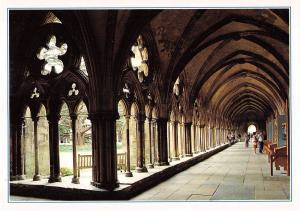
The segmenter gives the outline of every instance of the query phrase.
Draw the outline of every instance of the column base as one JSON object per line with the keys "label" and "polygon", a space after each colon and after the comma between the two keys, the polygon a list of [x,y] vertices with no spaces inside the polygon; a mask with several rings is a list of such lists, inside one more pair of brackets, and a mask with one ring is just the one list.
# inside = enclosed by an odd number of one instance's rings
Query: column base
{"label": "column base", "polygon": [[14,181],[18,180],[18,176],[16,175],[12,176],[10,176],[10,181]]}
{"label": "column base", "polygon": [[17,180],[25,180],[26,179],[26,175],[17,175]]}
{"label": "column base", "polygon": [[80,181],[79,177],[73,177],[72,179],[72,183],[76,184],[80,184]]}
{"label": "column base", "polygon": [[62,182],[61,177],[59,176],[55,177],[51,177],[50,175],[48,182],[49,183]]}
{"label": "column base", "polygon": [[180,158],[178,157],[172,157],[171,160],[172,161],[180,160]]}
{"label": "column base", "polygon": [[141,173],[148,172],[147,168],[144,166],[142,167],[136,167],[136,171],[137,173]]}
{"label": "column base", "polygon": [[151,163],[147,165],[149,169],[155,168],[153,167],[155,166]]}
{"label": "column base", "polygon": [[165,166],[169,165],[169,162],[158,162],[154,165],[161,166]]}
{"label": "column base", "polygon": [[38,174],[33,176],[33,181],[40,181],[41,180],[41,176]]}
{"label": "column base", "polygon": [[133,177],[133,176],[132,172],[128,171],[126,172],[125,173],[125,177]]}
{"label": "column base", "polygon": [[92,185],[98,188],[105,189],[109,191],[115,190],[114,189],[119,187],[119,183],[118,182],[112,183],[101,183],[92,181],[91,184]]}
{"label": "column base", "polygon": [[193,157],[193,154],[186,154],[183,156],[188,157]]}

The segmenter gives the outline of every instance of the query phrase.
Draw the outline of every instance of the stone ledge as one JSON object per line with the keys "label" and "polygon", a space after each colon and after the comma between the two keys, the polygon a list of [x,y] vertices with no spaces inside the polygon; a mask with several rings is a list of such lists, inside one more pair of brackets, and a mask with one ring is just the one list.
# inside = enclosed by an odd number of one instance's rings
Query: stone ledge
{"label": "stone ledge", "polygon": [[118,189],[113,191],[109,191],[101,189],[94,189],[92,190],[76,188],[67,188],[54,186],[36,185],[25,184],[17,183],[10,183],[10,194],[12,195],[27,196],[40,198],[44,198],[56,200],[72,200],[76,201],[85,200],[127,200],[143,192],[168,179],[178,173],[183,171],[192,166],[196,164],[229,147],[229,144],[224,144],[215,149],[191,158],[190,159],[166,168],[162,170],[140,180],[126,187]]}

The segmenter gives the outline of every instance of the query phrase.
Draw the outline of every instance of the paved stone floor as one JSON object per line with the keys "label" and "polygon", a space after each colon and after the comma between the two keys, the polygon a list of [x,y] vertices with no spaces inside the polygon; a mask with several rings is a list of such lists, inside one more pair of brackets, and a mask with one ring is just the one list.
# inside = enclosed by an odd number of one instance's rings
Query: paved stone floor
{"label": "paved stone floor", "polygon": [[[245,148],[243,143],[236,143],[236,144],[201,162],[178,174],[137,196],[132,199],[136,201],[171,200],[191,200],[195,201],[202,200],[288,200],[290,197],[290,177],[288,177],[280,171],[275,171],[274,176],[270,177],[270,168],[267,160],[267,156],[263,154],[254,154],[251,148]],[[41,199],[30,197],[14,196],[10,196],[10,201],[52,201],[48,199]]]}
{"label": "paved stone floor", "polygon": [[240,142],[215,155],[210,158],[195,165],[147,191],[133,198],[132,200],[213,200],[286,200],[290,199],[290,178],[280,171],[276,171],[273,177],[270,176],[270,168],[265,154],[254,154],[251,148],[245,148],[243,143]]}

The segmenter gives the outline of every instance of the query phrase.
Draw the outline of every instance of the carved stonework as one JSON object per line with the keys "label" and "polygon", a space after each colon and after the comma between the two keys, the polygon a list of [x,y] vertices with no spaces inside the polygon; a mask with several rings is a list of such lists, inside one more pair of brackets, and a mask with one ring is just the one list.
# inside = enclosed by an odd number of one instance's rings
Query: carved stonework
{"label": "carved stonework", "polygon": [[63,62],[59,59],[58,60],[58,56],[60,56],[64,55],[67,51],[68,46],[67,45],[66,43],[62,44],[61,47],[57,47],[56,44],[56,37],[53,35],[51,35],[50,39],[46,45],[47,45],[47,48],[42,47],[38,52],[37,54],[37,58],[40,60],[45,60],[45,62],[41,71],[42,76],[43,75],[47,75],[50,74],[52,70],[57,74],[60,74],[63,70],[64,66]]}
{"label": "carved stonework", "polygon": [[131,58],[131,62],[133,70],[136,71],[137,71],[138,78],[140,82],[143,82],[144,78],[148,76],[149,72],[148,63],[147,65],[148,59],[148,53],[147,49],[144,45],[144,42],[141,35],[139,35],[137,39],[136,44],[132,46],[131,50],[134,54],[134,57]]}
{"label": "carved stonework", "polygon": [[31,99],[38,98],[39,98],[40,94],[37,89],[37,87],[35,87],[30,97]]}
{"label": "carved stonework", "polygon": [[68,95],[69,97],[73,95],[76,96],[79,94],[79,90],[77,89],[76,88],[76,83],[72,83],[71,88],[68,93]]}

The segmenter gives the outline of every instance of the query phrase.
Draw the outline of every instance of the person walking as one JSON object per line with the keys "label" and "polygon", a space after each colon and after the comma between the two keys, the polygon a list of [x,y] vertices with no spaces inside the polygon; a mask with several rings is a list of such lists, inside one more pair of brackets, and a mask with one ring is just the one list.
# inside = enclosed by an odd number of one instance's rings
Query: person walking
{"label": "person walking", "polygon": [[253,147],[254,152],[256,155],[257,142],[258,142],[256,136],[257,135],[253,135],[252,137]]}
{"label": "person walking", "polygon": [[249,147],[249,143],[250,137],[248,134],[245,134],[245,147],[248,148]]}

